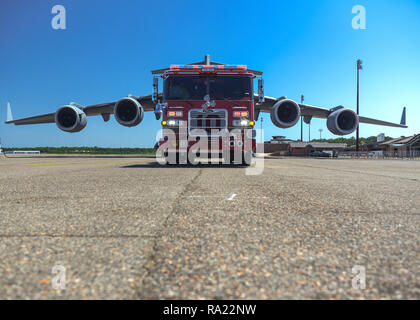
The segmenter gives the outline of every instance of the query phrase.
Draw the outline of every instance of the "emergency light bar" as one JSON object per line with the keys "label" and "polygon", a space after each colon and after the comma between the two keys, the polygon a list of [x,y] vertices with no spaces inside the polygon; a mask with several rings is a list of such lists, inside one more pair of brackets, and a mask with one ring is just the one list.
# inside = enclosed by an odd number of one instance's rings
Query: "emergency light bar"
{"label": "emergency light bar", "polygon": [[246,73],[251,73],[255,75],[262,75],[262,72],[254,70],[248,69],[246,65],[232,65],[219,63],[210,61],[209,55],[206,55],[203,61],[190,64],[176,65],[172,65],[168,68],[153,70],[151,74],[163,74],[168,71],[179,72],[185,72],[189,71],[195,74],[200,73],[213,73],[218,72],[228,74],[229,72]]}
{"label": "emergency light bar", "polygon": [[211,72],[215,70],[216,69],[230,69],[247,70],[247,66],[245,65],[172,65],[171,64],[170,69],[202,69],[202,71],[206,71]]}

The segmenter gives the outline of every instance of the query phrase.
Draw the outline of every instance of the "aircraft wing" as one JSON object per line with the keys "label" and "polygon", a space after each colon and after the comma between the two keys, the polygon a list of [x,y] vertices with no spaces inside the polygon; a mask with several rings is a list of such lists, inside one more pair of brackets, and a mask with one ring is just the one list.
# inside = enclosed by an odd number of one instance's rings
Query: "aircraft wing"
{"label": "aircraft wing", "polygon": [[[301,111],[301,115],[309,119],[313,117],[318,118],[326,119],[336,109],[328,109],[320,107],[304,104],[298,104]],[[386,126],[403,128],[407,128],[405,121],[405,109],[404,107],[402,119],[400,124],[370,118],[359,116],[359,122],[363,123]],[[279,100],[273,97],[265,96],[265,100],[263,103],[255,105],[255,109],[260,111],[269,113],[274,104]]]}
{"label": "aircraft wing", "polygon": [[408,127],[404,124],[400,124],[383,121],[370,118],[364,117],[359,116],[359,121],[360,123],[364,123],[378,125],[393,127],[406,128]]}
{"label": "aircraft wing", "polygon": [[[87,116],[92,116],[103,115],[105,121],[107,115],[114,113],[114,106],[117,101],[112,102],[104,103],[82,107],[81,105],[80,109],[84,111]],[[6,124],[25,125],[32,124],[55,123],[55,112],[36,116],[14,120],[6,121]],[[155,106],[151,95],[137,97],[131,95],[131,97],[136,99],[141,104],[145,111],[153,111]]]}

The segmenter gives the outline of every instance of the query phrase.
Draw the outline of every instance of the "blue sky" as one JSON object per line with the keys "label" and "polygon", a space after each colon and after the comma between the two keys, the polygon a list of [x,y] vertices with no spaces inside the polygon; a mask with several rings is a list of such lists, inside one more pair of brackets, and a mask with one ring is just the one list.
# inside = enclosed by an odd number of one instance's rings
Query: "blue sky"
{"label": "blue sky", "polygon": [[[150,112],[139,126],[128,128],[118,125],[114,119],[105,124],[101,117],[88,117],[88,127],[78,133],[61,132],[54,124],[27,126],[5,126],[6,104],[10,101],[15,119],[54,111],[59,107],[72,101],[85,105],[118,100],[128,94],[142,95],[151,93],[153,80],[149,70],[201,60],[207,52],[214,61],[236,64],[246,64],[251,68],[264,71],[265,94],[276,97],[285,96],[297,100],[304,94],[306,103],[329,108],[340,105],[355,109],[356,95],[356,59],[362,59],[364,68],[361,72],[361,115],[399,122],[403,105],[407,107],[407,122],[410,129],[398,129],[361,124],[361,136],[377,135],[382,132],[390,136],[408,135],[420,132],[420,0],[391,1],[372,0],[286,1],[160,1],[84,1],[80,0],[62,1],[2,0],[0,5],[0,135],[4,146],[73,146],[152,147],[160,124]],[[265,136],[282,135],[292,138],[300,138],[300,125],[284,130],[271,125],[269,114],[264,114]],[[51,27],[52,7],[58,3],[66,8],[66,30],[55,30]],[[366,30],[353,30],[351,22],[353,18],[352,7],[359,4],[366,8]],[[327,129],[325,120],[314,119],[311,126],[311,137],[319,137],[318,129],[323,128],[323,137],[334,137]],[[307,140],[307,125],[304,130]]]}

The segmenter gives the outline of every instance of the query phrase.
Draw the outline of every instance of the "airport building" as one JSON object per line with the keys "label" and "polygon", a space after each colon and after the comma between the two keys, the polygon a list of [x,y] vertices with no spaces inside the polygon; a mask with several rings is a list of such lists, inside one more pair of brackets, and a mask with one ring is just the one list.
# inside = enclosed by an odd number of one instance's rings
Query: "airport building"
{"label": "airport building", "polygon": [[[370,153],[374,152],[378,155],[389,157],[420,157],[420,133],[415,135],[407,137],[403,136],[386,141],[378,141],[374,143],[362,145],[360,147],[360,152]],[[346,151],[355,151],[355,146],[346,149]]]}
{"label": "airport building", "polygon": [[313,151],[328,151],[336,155],[339,152],[344,151],[347,146],[346,144],[335,143],[319,142],[304,142],[287,139],[283,136],[273,136],[272,140],[264,142],[264,153],[270,153],[276,155],[285,155],[305,157],[310,155]]}
{"label": "airport building", "polygon": [[288,151],[288,147],[289,143],[294,142],[293,140],[287,139],[283,136],[273,136],[271,140],[269,141],[265,141],[264,144],[264,153],[282,153],[282,154]]}
{"label": "airport building", "polygon": [[[269,153],[274,155],[293,156],[299,156],[303,157],[310,156],[313,152],[318,151],[331,152],[335,154],[341,153],[343,155],[354,155],[356,149],[355,146],[347,147],[347,145],[343,143],[311,142],[306,142],[296,141],[288,139],[283,136],[273,136],[272,140],[264,142],[264,153]],[[360,145],[360,153],[363,155],[390,157],[394,158],[399,157],[416,158],[420,157],[420,134],[416,134],[408,137],[403,136],[386,141],[383,134],[380,134],[377,142],[363,145]]]}
{"label": "airport building", "polygon": [[420,134],[407,137],[401,136],[403,137],[393,139],[379,144],[379,148],[381,149],[384,154],[396,156],[401,157],[416,157],[420,156]]}

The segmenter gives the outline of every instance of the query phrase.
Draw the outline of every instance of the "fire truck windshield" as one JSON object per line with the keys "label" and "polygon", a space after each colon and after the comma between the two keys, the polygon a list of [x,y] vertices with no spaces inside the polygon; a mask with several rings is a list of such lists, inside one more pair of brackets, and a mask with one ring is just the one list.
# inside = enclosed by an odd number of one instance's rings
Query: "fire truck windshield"
{"label": "fire truck windshield", "polygon": [[252,81],[250,77],[236,76],[170,76],[164,80],[164,96],[165,100],[203,100],[205,95],[209,95],[211,100],[249,100],[252,96]]}

